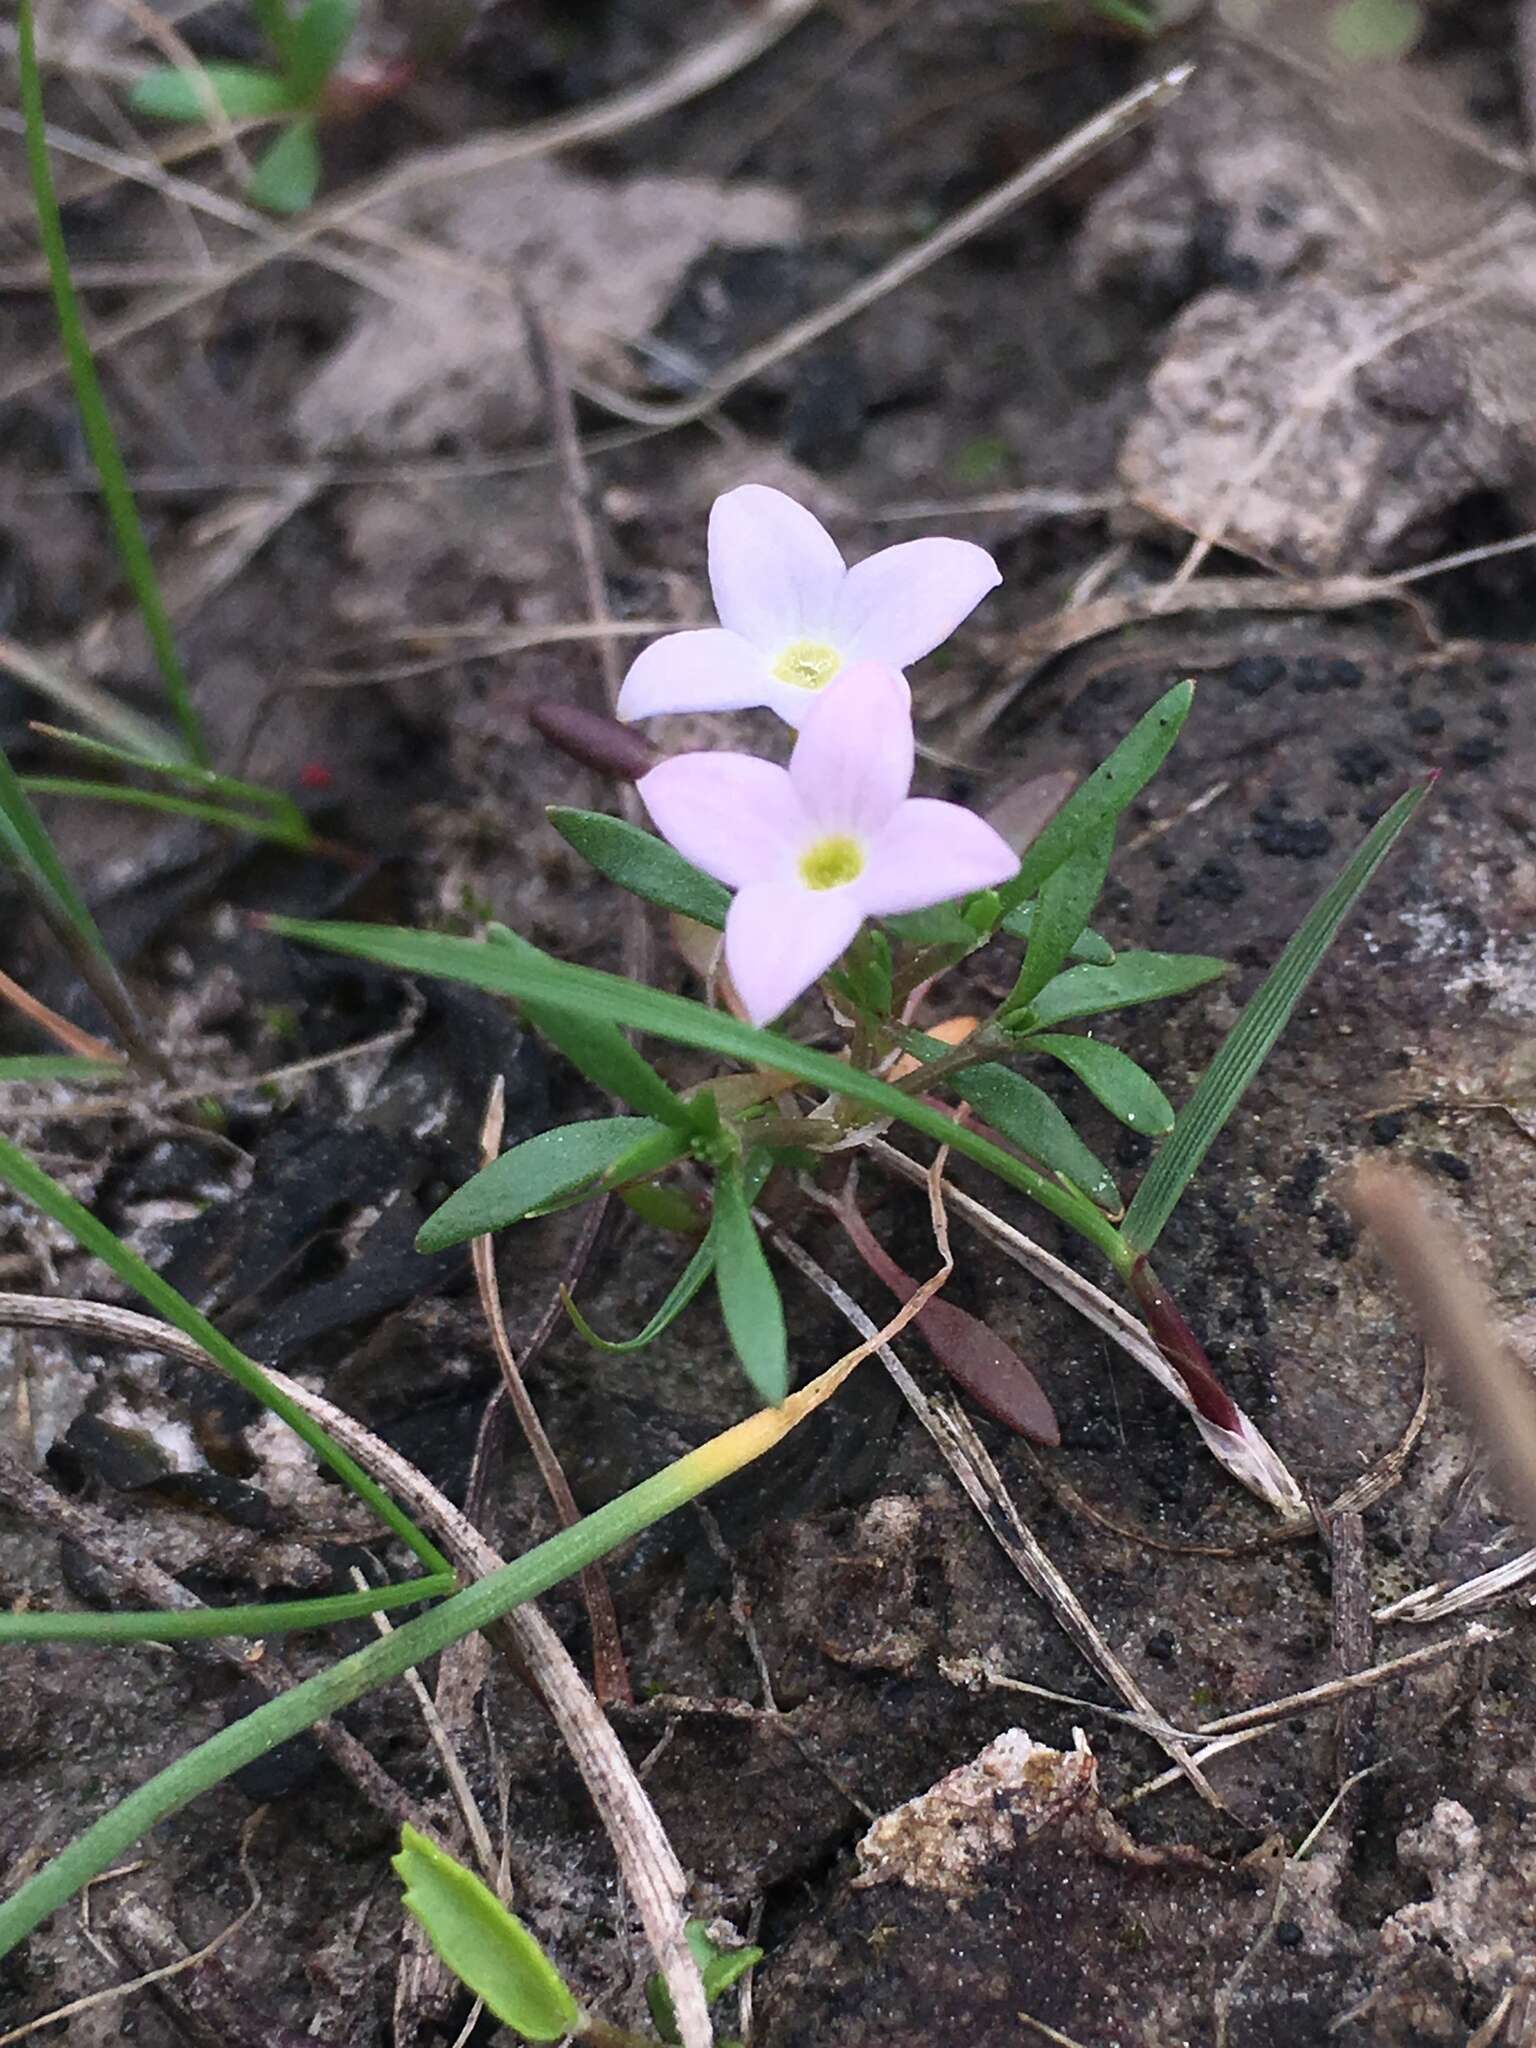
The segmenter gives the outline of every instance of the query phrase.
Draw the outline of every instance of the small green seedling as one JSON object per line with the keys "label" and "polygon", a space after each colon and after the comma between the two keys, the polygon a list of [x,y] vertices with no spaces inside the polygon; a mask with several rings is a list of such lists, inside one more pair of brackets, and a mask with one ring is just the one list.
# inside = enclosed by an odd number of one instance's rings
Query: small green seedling
{"label": "small green seedling", "polygon": [[160,119],[202,124],[216,108],[231,120],[278,121],[281,129],[256,164],[246,193],[251,202],[277,214],[301,213],[314,199],[322,175],[318,131],[331,84],[357,23],[358,0],[309,0],[297,16],[289,14],[287,0],[253,0],[275,60],[269,68],[225,61],[187,68],[167,66],[150,71],[136,84],[129,103],[136,113]]}

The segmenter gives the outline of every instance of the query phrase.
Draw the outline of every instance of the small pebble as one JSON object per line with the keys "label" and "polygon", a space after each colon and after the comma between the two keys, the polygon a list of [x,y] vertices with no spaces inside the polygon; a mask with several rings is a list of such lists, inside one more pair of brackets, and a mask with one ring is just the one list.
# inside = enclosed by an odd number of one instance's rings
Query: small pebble
{"label": "small pebble", "polygon": [[1434,736],[1443,731],[1445,722],[1443,714],[1435,706],[1422,706],[1410,712],[1406,720],[1407,728],[1417,736]]}
{"label": "small pebble", "polygon": [[1230,686],[1241,694],[1253,698],[1262,696],[1285,675],[1287,664],[1276,654],[1259,654],[1240,657],[1227,671],[1227,680]]}
{"label": "small pebble", "polygon": [[1165,1663],[1172,1661],[1177,1653],[1177,1642],[1172,1633],[1165,1629],[1159,1629],[1148,1638],[1145,1645],[1146,1654],[1157,1661]]}
{"label": "small pebble", "polygon": [[1461,742],[1455,749],[1454,758],[1457,765],[1464,768],[1475,768],[1488,766],[1502,754],[1503,750],[1493,739],[1485,735],[1478,735]]}
{"label": "small pebble", "polygon": [[1369,1127],[1373,1142],[1379,1146],[1393,1145],[1401,1136],[1406,1126],[1406,1117],[1398,1112],[1379,1115],[1372,1120]]}

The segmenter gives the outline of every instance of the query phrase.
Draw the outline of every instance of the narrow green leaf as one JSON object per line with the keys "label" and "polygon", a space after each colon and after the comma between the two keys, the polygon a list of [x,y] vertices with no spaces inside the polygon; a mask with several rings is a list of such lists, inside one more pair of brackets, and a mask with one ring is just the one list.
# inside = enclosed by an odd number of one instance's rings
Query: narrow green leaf
{"label": "narrow green leaf", "polygon": [[0,1084],[63,1081],[90,1083],[126,1079],[127,1071],[123,1063],[73,1055],[42,1054],[0,1057]]}
{"label": "narrow green leaf", "polygon": [[1432,785],[1428,782],[1405,792],[1384,815],[1308,915],[1219,1048],[1141,1184],[1125,1220],[1124,1237],[1136,1253],[1150,1252],[1195,1171],[1280,1035],[1349,912],[1415,814]]}
{"label": "narrow green leaf", "polygon": [[402,1848],[391,1864],[404,1885],[403,1904],[424,1929],[441,1960],[497,2018],[528,2041],[553,2042],[579,2030],[583,2013],[564,1980],[527,1927],[501,1904],[480,1879],[439,1846],[407,1824],[402,1829]]}
{"label": "narrow green leaf", "polygon": [[889,916],[879,920],[891,934],[906,943],[924,947],[940,945],[973,948],[980,942],[977,932],[964,917],[958,904],[951,902],[920,911]]}
{"label": "narrow green leaf", "polygon": [[638,1334],[628,1339],[612,1340],[601,1337],[592,1327],[568,1293],[563,1296],[566,1313],[588,1346],[606,1354],[620,1354],[638,1351],[655,1342],[697,1296],[714,1271],[715,1251],[712,1236],[707,1235],[653,1315]]}
{"label": "narrow green leaf", "polygon": [[[1116,951],[1099,933],[1088,928],[1079,934],[1068,955],[1071,960],[1096,965],[1111,966],[1117,956]],[[1026,940],[1031,936],[1038,907],[1037,901],[1030,901],[1015,908],[1000,920],[998,929],[1010,936]]]}
{"label": "narrow green leaf", "polygon": [[1076,848],[1109,829],[1156,772],[1179,735],[1193,701],[1194,683],[1186,680],[1175,686],[1158,701],[1098,768],[1087,777],[1024,852],[1019,874],[1000,890],[1004,915],[1039,891],[1047,876]]}
{"label": "narrow green leaf", "polygon": [[55,914],[65,919],[85,944],[104,962],[110,961],[105,942],[56,851],[53,843],[5,754],[0,749],[0,849],[31,878],[34,887],[46,897]]}
{"label": "narrow green leaf", "polygon": [[89,758],[131,768],[137,772],[156,776],[236,806],[253,804],[292,825],[296,839],[308,832],[307,823],[297,804],[285,792],[230,776],[197,763],[145,757],[142,751],[39,721],[31,729],[68,749]]}
{"label": "narrow green leaf", "polygon": [[1038,1086],[1006,1067],[991,1062],[951,1074],[942,1084],[976,1109],[996,1130],[1044,1166],[1068,1179],[1108,1212],[1118,1214],[1124,1206],[1111,1175],[1081,1139],[1057,1105]]}
{"label": "narrow green leaf", "polygon": [[291,823],[263,812],[241,810],[174,795],[158,790],[144,790],[127,785],[45,775],[33,775],[22,778],[22,785],[29,794],[119,805],[207,823],[222,829],[298,849],[310,846],[313,837],[301,818],[297,832]]}
{"label": "narrow green leaf", "polygon": [[288,215],[302,212],[311,204],[319,187],[322,171],[316,125],[312,116],[298,117],[282,130],[256,164],[246,192],[249,203],[274,213]]}
{"label": "narrow green leaf", "polygon": [[1227,973],[1228,963],[1207,956],[1128,951],[1118,954],[1113,967],[1076,966],[1057,976],[1024,1011],[1009,1019],[1009,1028],[1023,1034],[1082,1017],[1187,993]]}
{"label": "narrow green leaf", "polygon": [[287,77],[294,97],[305,104],[315,100],[329,81],[355,31],[359,12],[358,0],[311,0],[293,27],[286,62]]}
{"label": "narrow green leaf", "polygon": [[456,1580],[447,1572],[360,1592],[239,1606],[97,1613],[0,1612],[0,1643],[85,1641],[98,1644],[226,1638],[264,1638],[298,1630],[318,1629],[454,1592]]}
{"label": "narrow green leaf", "polygon": [[133,495],[94,363],[74,285],[50,165],[40,73],[36,59],[33,0],[18,0],[18,65],[29,174],[60,335],[86,443],[95,466],[116,544],[160,671],[165,691],[191,759],[205,759],[202,735]]}
{"label": "narrow green leaf", "polygon": [[415,1249],[424,1253],[440,1252],[476,1236],[501,1229],[594,1184],[607,1168],[644,1138],[664,1133],[665,1127],[646,1117],[617,1117],[570,1124],[553,1128],[511,1148],[474,1175],[429,1216],[418,1233]]}
{"label": "narrow green leaf", "polygon": [[780,1294],[753,1223],[739,1165],[732,1163],[716,1175],[713,1237],[715,1248],[715,1278],[723,1316],[734,1350],[755,1392],[768,1404],[781,1405],[788,1392],[787,1340]]}
{"label": "narrow green leaf", "polygon": [[1113,828],[1109,827],[1086,837],[1048,876],[1041,888],[1020,974],[1003,1008],[1008,1012],[1027,1005],[1061,970],[1085,929],[1106,877],[1113,848]]}
{"label": "narrow green leaf", "polygon": [[[594,1083],[642,1115],[691,1133],[700,1129],[706,1111],[693,1109],[677,1095],[609,1019],[584,1012],[574,1013],[544,1007],[535,1001],[522,1005],[529,1020]],[[503,952],[539,963],[551,958],[502,925],[492,925],[486,941]]]}
{"label": "narrow green leaf", "polygon": [[[610,1019],[669,1040],[784,1073],[899,1120],[981,1164],[1079,1232],[1121,1270],[1125,1265],[1120,1237],[1086,1198],[1060,1187],[945,1114],[869,1074],[774,1031],[758,1029],[704,1005],[597,970],[554,960],[527,946],[516,952],[509,946],[384,926],[306,921],[270,915],[264,923],[274,934],[395,967],[404,973],[434,975],[512,996],[524,1004]],[[1072,974],[1112,971],[1082,968]]]}
{"label": "narrow green leaf", "polygon": [[432,1574],[451,1572],[448,1562],[393,1501],[317,1423],[211,1324],[209,1320],[19,1148],[0,1136],[0,1179],[66,1230],[88,1252],[98,1258],[155,1311],[196,1342],[212,1361],[283,1421],[410,1547]]}
{"label": "narrow green leaf", "polygon": [[277,74],[245,64],[210,62],[198,69],[167,66],[150,71],[136,83],[128,100],[133,112],[150,118],[197,123],[208,119],[208,95],[210,91],[230,120],[271,118],[293,110],[296,96],[287,82]]}
{"label": "narrow green leaf", "polygon": [[552,805],[545,813],[558,832],[592,867],[630,893],[717,930],[723,929],[731,893],[682,857],[666,842],[627,821],[606,814]]}
{"label": "narrow green leaf", "polygon": [[1112,1115],[1134,1131],[1148,1135],[1163,1135],[1174,1127],[1175,1113],[1165,1094],[1149,1074],[1119,1048],[1085,1036],[1047,1033],[1029,1037],[1024,1049],[1046,1052],[1068,1067]]}

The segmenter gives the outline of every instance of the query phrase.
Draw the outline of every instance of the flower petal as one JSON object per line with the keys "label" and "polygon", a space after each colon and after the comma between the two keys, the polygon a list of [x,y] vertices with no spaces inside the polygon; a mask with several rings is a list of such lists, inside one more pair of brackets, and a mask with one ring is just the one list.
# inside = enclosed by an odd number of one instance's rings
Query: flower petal
{"label": "flower petal", "polygon": [[815,516],[782,492],[750,483],[718,497],[711,509],[708,534],[709,575],[720,623],[771,656],[796,636],[827,634],[846,571],[840,551]]}
{"label": "flower petal", "polygon": [[983,548],[961,540],[933,537],[896,544],[864,560],[849,571],[838,600],[834,638],[849,661],[872,658],[904,669],[943,642],[1002,578],[992,558]]}
{"label": "flower petal", "polygon": [[620,719],[633,720],[663,713],[742,709],[764,703],[771,680],[759,652],[736,634],[716,627],[683,631],[663,637],[644,650],[632,664],[621,688],[616,709]]}
{"label": "flower petal", "polygon": [[898,671],[869,661],[844,670],[816,698],[792,752],[788,771],[808,815],[824,830],[848,831],[864,839],[878,834],[908,795],[915,766],[910,689]]}
{"label": "flower petal", "polygon": [[908,799],[868,847],[864,871],[850,887],[868,915],[887,916],[927,908],[1009,880],[1018,870],[1020,859],[995,830],[974,813],[959,805],[931,799]]}
{"label": "flower petal", "polygon": [[762,881],[743,889],[730,906],[725,929],[725,955],[731,977],[752,1024],[761,1026],[779,1015],[840,957],[859,929],[863,914],[851,888],[816,892],[790,881]]}
{"label": "flower petal", "polygon": [[663,761],[638,780],[635,787],[660,834],[685,857],[732,889],[786,874],[805,843],[810,829],[786,770],[756,757],[724,751],[688,753]]}

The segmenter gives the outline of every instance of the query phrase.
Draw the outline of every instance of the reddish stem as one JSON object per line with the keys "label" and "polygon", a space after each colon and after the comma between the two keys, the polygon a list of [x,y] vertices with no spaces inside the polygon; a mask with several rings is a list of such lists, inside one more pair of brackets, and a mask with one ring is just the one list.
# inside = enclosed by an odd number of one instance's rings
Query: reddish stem
{"label": "reddish stem", "polygon": [[1209,1422],[1235,1435],[1242,1432],[1242,1414],[1219,1382],[1196,1335],[1142,1254],[1137,1257],[1129,1276],[1131,1288],[1149,1330],[1163,1356],[1181,1377],[1199,1414]]}

